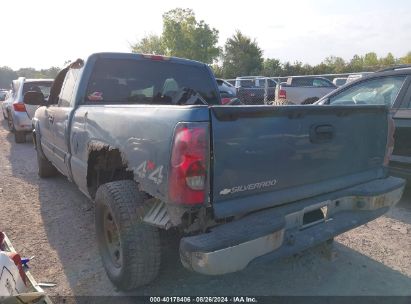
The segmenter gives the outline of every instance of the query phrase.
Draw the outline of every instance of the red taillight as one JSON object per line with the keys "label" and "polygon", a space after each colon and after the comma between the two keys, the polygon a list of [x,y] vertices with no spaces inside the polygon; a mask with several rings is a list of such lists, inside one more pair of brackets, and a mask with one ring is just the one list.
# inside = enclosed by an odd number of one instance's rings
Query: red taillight
{"label": "red taillight", "polygon": [[285,99],[286,99],[286,90],[282,89],[279,90],[278,98]]}
{"label": "red taillight", "polygon": [[142,56],[147,59],[155,60],[156,61],[160,61],[169,60],[169,57],[158,55],[143,54]]}
{"label": "red taillight", "polygon": [[209,147],[208,140],[208,123],[180,123],[175,130],[174,140],[172,149],[169,184],[169,198],[171,202],[178,204],[194,205],[204,203],[206,198],[207,187]]}
{"label": "red taillight", "polygon": [[13,105],[14,111],[19,112],[26,112],[25,104],[23,103],[14,103]]}
{"label": "red taillight", "polygon": [[384,159],[384,165],[387,166],[389,165],[390,158],[392,154],[394,147],[394,140],[395,124],[393,119],[390,114],[388,117],[388,127],[387,136],[386,151]]}
{"label": "red taillight", "polygon": [[229,103],[230,101],[231,103],[231,98],[222,98],[221,100],[221,104],[224,105]]}

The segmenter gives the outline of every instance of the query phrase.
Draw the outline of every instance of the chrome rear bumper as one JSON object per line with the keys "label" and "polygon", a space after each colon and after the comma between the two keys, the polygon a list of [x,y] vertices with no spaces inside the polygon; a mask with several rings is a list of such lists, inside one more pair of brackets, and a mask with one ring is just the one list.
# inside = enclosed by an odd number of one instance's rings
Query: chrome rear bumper
{"label": "chrome rear bumper", "polygon": [[[337,235],[364,224],[384,214],[399,201],[402,195],[405,183],[402,179],[391,177],[374,181],[334,193],[321,196],[254,213],[239,220],[215,227],[208,233],[183,238],[180,243],[180,257],[183,264],[186,268],[203,274],[214,275],[219,275],[242,270],[251,262],[256,262],[290,255],[319,244]],[[310,212],[322,212],[322,217],[312,221],[308,220]]]}

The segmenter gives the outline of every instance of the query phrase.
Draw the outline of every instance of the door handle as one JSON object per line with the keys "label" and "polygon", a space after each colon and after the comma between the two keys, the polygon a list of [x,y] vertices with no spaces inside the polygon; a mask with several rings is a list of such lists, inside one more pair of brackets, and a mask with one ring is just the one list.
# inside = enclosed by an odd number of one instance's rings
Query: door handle
{"label": "door handle", "polygon": [[310,141],[313,143],[323,143],[331,141],[334,137],[334,135],[335,131],[333,126],[328,124],[323,124],[325,125],[315,125],[310,128]]}
{"label": "door handle", "polygon": [[51,125],[52,124],[54,123],[54,117],[49,115],[48,118],[48,119]]}

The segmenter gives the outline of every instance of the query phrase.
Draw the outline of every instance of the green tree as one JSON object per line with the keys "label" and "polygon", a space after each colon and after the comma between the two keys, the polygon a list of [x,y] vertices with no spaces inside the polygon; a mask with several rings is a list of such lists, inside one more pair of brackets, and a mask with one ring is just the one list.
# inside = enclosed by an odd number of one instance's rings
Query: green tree
{"label": "green tree", "polygon": [[395,58],[391,52],[389,52],[386,57],[382,58],[381,57],[379,61],[381,66],[387,66],[394,65],[396,63],[396,59]]}
{"label": "green tree", "polygon": [[52,67],[48,69],[44,69],[40,70],[41,78],[47,78],[54,79],[57,75],[61,69],[62,68],[56,67]]}
{"label": "green tree", "polygon": [[270,58],[266,59],[265,59],[263,63],[263,67],[262,74],[265,76],[273,77],[274,76],[280,76],[282,72],[282,66],[279,60],[278,59]]}
{"label": "green tree", "polygon": [[291,75],[303,75],[307,74],[305,69],[303,63],[299,61],[295,61],[294,64],[291,65]]}
{"label": "green tree", "polygon": [[379,61],[376,53],[374,52],[370,52],[364,55],[364,68],[366,68],[368,70],[374,70],[374,69],[379,67]]}
{"label": "green tree", "polygon": [[4,66],[2,67],[0,67],[0,88],[9,89],[12,81],[18,77],[17,73],[10,68],[11,67]]}
{"label": "green tree", "polygon": [[18,77],[33,78],[41,78],[41,73],[33,68],[29,67],[30,68],[20,68],[20,69],[16,71],[18,76]]}
{"label": "green tree", "polygon": [[358,55],[354,55],[352,59],[350,61],[348,67],[348,72],[359,72],[363,71],[364,67],[364,59],[363,57]]}
{"label": "green tree", "polygon": [[321,62],[321,63],[313,67],[312,72],[313,70],[312,74],[316,75],[323,74],[329,74],[333,72],[333,70],[330,66],[323,62]]}
{"label": "green tree", "polygon": [[220,78],[221,78],[225,75],[223,75],[223,71],[222,66],[217,64],[213,64],[212,66],[211,64],[211,68],[215,76],[215,77]]}
{"label": "green tree", "polygon": [[328,66],[331,70],[331,73],[341,73],[345,72],[346,68],[346,64],[343,58],[334,56],[329,56],[324,60],[324,64]]}
{"label": "green tree", "polygon": [[162,38],[167,54],[174,56],[196,60],[210,64],[219,56],[220,50],[217,45],[218,41],[218,29],[212,28],[202,20],[197,22],[194,12],[190,9],[184,9],[178,8],[167,12],[163,16],[163,29]]}
{"label": "green tree", "polygon": [[403,64],[411,64],[411,52],[408,52],[405,56],[400,58],[400,63]]}
{"label": "green tree", "polygon": [[310,75],[314,74],[313,72],[313,68],[312,66],[308,64],[304,64],[302,67],[303,73],[306,75]]}
{"label": "green tree", "polygon": [[139,41],[133,45],[131,45],[132,52],[137,53],[154,54],[158,55],[162,55],[166,54],[166,49],[161,36],[150,34]]}
{"label": "green tree", "polygon": [[226,41],[224,48],[224,52],[222,56],[223,70],[224,77],[229,78],[245,75],[256,75],[261,73],[263,66],[262,50],[259,47],[256,41],[244,35],[239,31],[237,30],[235,34]]}

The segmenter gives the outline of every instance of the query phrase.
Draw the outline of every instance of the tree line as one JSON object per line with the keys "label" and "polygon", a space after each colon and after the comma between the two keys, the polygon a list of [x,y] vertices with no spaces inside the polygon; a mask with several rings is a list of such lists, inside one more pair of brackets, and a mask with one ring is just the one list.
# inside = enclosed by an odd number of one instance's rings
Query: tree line
{"label": "tree line", "polygon": [[133,52],[158,54],[192,59],[207,63],[211,66],[216,76],[226,78],[233,78],[244,75],[282,76],[295,75],[324,74],[331,74],[348,73],[364,71],[374,71],[389,66],[400,64],[411,64],[411,52],[400,58],[395,58],[391,52],[384,57],[378,57],[374,51],[363,55],[354,55],[352,59],[346,61],[340,57],[332,56],[328,57],[319,64],[315,65],[305,64],[299,61],[293,62],[283,62],[275,58],[263,58],[263,52],[256,40],[249,37],[237,30],[232,36],[228,38],[223,47],[218,46],[219,31],[211,27],[202,20],[198,21],[193,10],[177,8],[163,14],[163,29],[161,35],[151,34],[144,37],[130,47]]}
{"label": "tree line", "polygon": [[[228,78],[234,78],[238,76],[255,75],[261,75],[269,77],[295,75],[328,74],[351,73],[365,71],[373,71],[396,64],[411,64],[411,51],[399,58],[395,58],[391,52],[384,57],[378,57],[374,51],[363,55],[355,55],[349,60],[334,56],[327,57],[320,64],[314,65],[305,64],[299,61],[291,62],[283,62],[275,58],[264,58],[263,53],[256,40],[243,34],[238,30],[230,37],[226,41],[223,47],[218,45],[219,31],[202,20],[197,20],[193,10],[177,8],[163,14],[163,29],[161,35],[149,34],[130,46],[132,52],[145,53],[181,57],[200,61],[209,64],[217,77]],[[22,68],[16,71],[4,65],[0,70],[0,88],[9,88],[11,81],[19,77],[36,78],[54,78],[60,69],[59,67],[37,70],[33,68]]]}
{"label": "tree line", "polygon": [[57,74],[61,69],[58,67],[53,67],[46,69],[37,70],[33,68],[22,68],[15,71],[9,67],[5,66],[0,67],[0,88],[9,89],[11,82],[19,77],[34,78],[47,78],[54,79]]}

